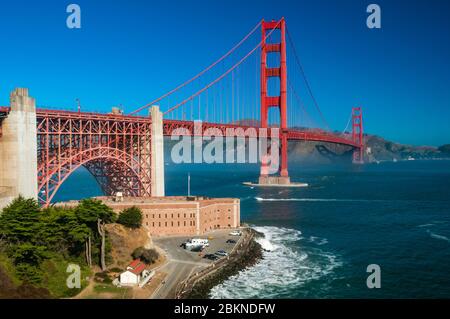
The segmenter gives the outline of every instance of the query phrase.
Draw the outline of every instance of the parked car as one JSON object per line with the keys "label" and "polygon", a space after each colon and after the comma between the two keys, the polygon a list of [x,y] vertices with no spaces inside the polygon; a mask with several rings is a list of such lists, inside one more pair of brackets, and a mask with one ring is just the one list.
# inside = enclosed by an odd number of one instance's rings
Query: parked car
{"label": "parked car", "polygon": [[229,233],[229,235],[234,236],[241,236],[242,235],[241,231],[233,231]]}
{"label": "parked car", "polygon": [[228,253],[227,252],[223,250],[220,250],[216,252],[215,255],[223,257],[226,256],[228,256]]}
{"label": "parked car", "polygon": [[237,242],[235,241],[237,240],[229,239],[225,242],[228,244],[234,244]]}
{"label": "parked car", "polygon": [[190,251],[195,252],[201,252],[203,251],[205,247],[201,245],[196,245],[198,246],[192,246],[194,247],[190,248]]}
{"label": "parked car", "polygon": [[220,257],[214,254],[207,254],[202,258],[204,258],[215,261],[216,259],[217,261]]}

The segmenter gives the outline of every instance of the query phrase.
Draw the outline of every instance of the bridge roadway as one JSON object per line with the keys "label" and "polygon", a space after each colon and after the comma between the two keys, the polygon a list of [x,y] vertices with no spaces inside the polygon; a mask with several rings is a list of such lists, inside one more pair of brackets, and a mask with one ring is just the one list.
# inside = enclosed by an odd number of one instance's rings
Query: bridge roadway
{"label": "bridge roadway", "polygon": [[[224,137],[229,129],[234,130],[234,136],[245,137],[254,137],[271,136],[271,130],[262,130],[258,127],[236,124],[227,124],[219,123],[201,122],[201,129],[196,129],[194,121],[171,120],[165,119],[163,122],[163,134],[166,136],[171,136],[175,133],[178,135],[201,135],[205,136],[217,134],[219,130]],[[139,122],[145,123],[151,122],[151,118],[140,116],[132,116],[117,114],[94,113],[90,112],[80,112],[44,109],[37,109],[37,118],[54,118],[88,120],[96,120],[134,123]],[[316,141],[347,145],[359,149],[360,145],[353,141],[350,135],[347,137],[317,129],[308,130],[288,129],[286,131],[288,140],[309,141]],[[7,107],[0,107],[0,113],[9,111]]]}
{"label": "bridge roadway", "polygon": [[[80,112],[44,109],[37,109],[37,118],[52,118],[90,120],[106,120],[126,122],[150,122],[152,118],[140,116],[130,116],[118,114],[111,114],[87,112]],[[348,138],[321,130],[309,130],[287,129],[287,140],[312,141],[318,141],[346,145],[357,148],[361,147],[357,143],[351,140],[351,136]],[[199,130],[203,136],[214,135],[214,129],[217,134],[217,128],[225,137],[228,129],[234,129],[236,136],[255,137],[259,137],[265,135],[263,130],[258,127],[236,124],[227,124],[219,123],[201,122],[201,130]],[[163,120],[163,135],[170,136],[178,130],[177,135],[201,135],[196,132],[193,121],[171,120]],[[0,107],[0,118],[6,117],[9,111],[9,107]],[[271,137],[271,130],[267,130],[267,136]],[[183,128],[185,133],[180,133]]]}

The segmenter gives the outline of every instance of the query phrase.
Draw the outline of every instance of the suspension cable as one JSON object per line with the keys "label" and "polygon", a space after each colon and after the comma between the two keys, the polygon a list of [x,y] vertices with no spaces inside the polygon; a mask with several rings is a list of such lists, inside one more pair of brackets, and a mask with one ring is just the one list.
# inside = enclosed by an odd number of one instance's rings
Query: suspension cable
{"label": "suspension cable", "polygon": [[352,114],[351,112],[346,126],[342,132],[342,135],[344,135],[347,130],[352,119]]}
{"label": "suspension cable", "polygon": [[294,94],[294,96],[299,104],[301,108],[304,112],[306,116],[312,124],[315,124],[311,117],[306,109],[306,108],[302,100],[298,94],[297,93],[289,78],[287,79],[288,85],[291,89]]}
{"label": "suspension cable", "polygon": [[320,108],[314,95],[313,95],[311,87],[304,71],[304,69],[301,63],[290,34],[288,29],[286,26],[286,29],[288,37],[289,42],[294,54],[295,60],[300,69],[303,78],[306,85],[308,91],[312,99],[315,106],[318,111],[321,118],[328,130],[330,130],[330,128]]}
{"label": "suspension cable", "polygon": [[168,92],[162,96],[147,104],[128,114],[131,115],[135,114],[147,108],[179,90],[195,80],[211,69],[222,61],[229,56],[245,42],[261,25],[262,21],[260,21],[244,38],[225,54],[216,61],[195,76],[181,84],[174,89]]}
{"label": "suspension cable", "polygon": [[270,34],[265,35],[264,39],[260,41],[258,45],[256,46],[240,60],[229,69],[213,81],[194,94],[179,103],[162,114],[164,115],[178,108],[202,93],[206,90],[208,89],[221,80],[240,65],[260,47],[262,46],[266,39],[270,37],[273,32],[277,29],[280,23],[279,21],[276,26],[268,33]]}

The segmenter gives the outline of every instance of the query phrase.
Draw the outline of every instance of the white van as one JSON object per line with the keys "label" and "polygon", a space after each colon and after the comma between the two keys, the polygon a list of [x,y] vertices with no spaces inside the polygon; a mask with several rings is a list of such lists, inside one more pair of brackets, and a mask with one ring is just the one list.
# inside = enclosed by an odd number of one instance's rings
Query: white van
{"label": "white van", "polygon": [[194,249],[198,247],[203,247],[201,248],[207,247],[209,246],[209,242],[207,239],[203,239],[195,238],[194,239],[190,239],[188,240],[184,243],[182,245],[185,249],[190,250]]}
{"label": "white van", "polygon": [[195,245],[202,245],[206,247],[209,246],[209,240],[207,239],[194,238],[190,240],[190,244],[191,243]]}

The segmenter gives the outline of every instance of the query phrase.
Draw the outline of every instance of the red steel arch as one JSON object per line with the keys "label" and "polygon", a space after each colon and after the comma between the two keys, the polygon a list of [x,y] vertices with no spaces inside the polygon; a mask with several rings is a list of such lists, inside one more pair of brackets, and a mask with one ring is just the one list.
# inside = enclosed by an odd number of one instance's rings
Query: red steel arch
{"label": "red steel arch", "polygon": [[106,195],[113,195],[119,191],[128,196],[151,196],[151,119],[143,117],[126,117],[114,114],[100,114],[45,110],[37,110],[38,171],[38,197],[40,202],[45,205],[49,205],[62,183],[77,169],[81,166],[85,166],[96,179]]}

